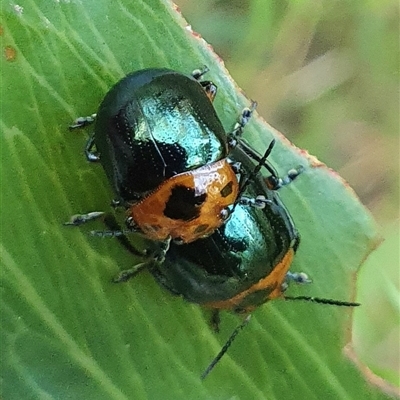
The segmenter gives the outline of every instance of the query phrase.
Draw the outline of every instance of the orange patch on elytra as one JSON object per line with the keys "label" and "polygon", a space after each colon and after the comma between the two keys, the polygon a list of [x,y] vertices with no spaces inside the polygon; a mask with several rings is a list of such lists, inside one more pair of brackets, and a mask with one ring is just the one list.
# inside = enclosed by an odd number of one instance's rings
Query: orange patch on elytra
{"label": "orange patch on elytra", "polygon": [[[146,198],[134,205],[128,210],[128,214],[132,217],[135,223],[150,240],[164,240],[169,237],[181,239],[184,243],[188,243],[211,234],[226,221],[220,214],[225,208],[233,204],[237,198],[239,186],[236,175],[228,161],[224,159],[190,171],[174,176],[165,182]],[[201,199],[204,194],[204,201],[197,206],[190,203],[190,198],[188,205],[194,208],[199,207],[196,211],[196,216],[188,220],[168,217],[165,213],[165,209],[173,191],[176,187],[182,187],[192,191]],[[154,226],[161,227],[155,231]],[[180,200],[184,203],[184,196]]]}
{"label": "orange patch on elytra", "polygon": [[[282,295],[282,290],[281,288],[294,257],[294,250],[291,247],[280,262],[274,267],[273,271],[246,290],[227,300],[208,303],[205,304],[206,307],[217,309],[227,309],[232,310],[238,307],[247,296],[259,291],[270,289],[268,296],[265,301],[274,299]],[[256,308],[250,306],[246,308],[245,312],[249,312]]]}

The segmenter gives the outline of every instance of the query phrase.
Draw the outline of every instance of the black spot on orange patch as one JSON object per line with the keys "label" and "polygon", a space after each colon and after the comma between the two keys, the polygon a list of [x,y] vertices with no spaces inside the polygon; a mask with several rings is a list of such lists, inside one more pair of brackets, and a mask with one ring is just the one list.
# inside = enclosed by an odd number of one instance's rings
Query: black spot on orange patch
{"label": "black spot on orange patch", "polygon": [[195,234],[200,234],[206,231],[209,227],[209,225],[203,224],[199,225],[198,225],[194,231]]}
{"label": "black spot on orange patch", "polygon": [[201,206],[205,201],[207,197],[206,193],[196,195],[195,190],[191,188],[183,186],[175,186],[172,190],[169,198],[166,204],[164,211],[164,215],[169,218],[177,220],[189,221],[196,218],[200,215],[200,210]]}
{"label": "black spot on orange patch", "polygon": [[224,198],[228,196],[232,193],[233,189],[233,183],[231,180],[220,192],[222,197]]}

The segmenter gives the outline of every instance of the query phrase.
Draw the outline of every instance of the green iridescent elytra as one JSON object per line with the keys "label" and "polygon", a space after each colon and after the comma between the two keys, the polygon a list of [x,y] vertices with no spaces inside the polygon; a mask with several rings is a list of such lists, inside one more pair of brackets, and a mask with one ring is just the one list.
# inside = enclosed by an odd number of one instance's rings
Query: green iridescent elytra
{"label": "green iridescent elytra", "polygon": [[201,84],[193,76],[166,69],[145,69],[128,75],[117,83],[106,95],[99,108],[95,124],[94,143],[100,156],[102,166],[119,199],[129,201],[140,199],[169,178],[177,174],[191,170],[226,157],[228,151],[227,136],[210,100]]}

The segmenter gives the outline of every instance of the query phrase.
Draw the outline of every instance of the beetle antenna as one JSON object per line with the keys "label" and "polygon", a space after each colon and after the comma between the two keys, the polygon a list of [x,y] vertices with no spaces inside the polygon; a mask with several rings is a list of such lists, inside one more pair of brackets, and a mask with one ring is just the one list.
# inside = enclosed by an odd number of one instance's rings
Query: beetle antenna
{"label": "beetle antenna", "polygon": [[[125,231],[122,231],[120,225],[116,219],[115,215],[106,214],[104,221],[105,225],[109,228],[111,232],[118,232],[122,234],[110,235],[116,238],[121,245],[129,252],[135,256],[140,257],[145,257],[148,255],[142,251],[135,248],[131,243],[125,234]],[[132,233],[128,231],[127,234]]]}
{"label": "beetle antenna", "polygon": [[272,150],[275,144],[275,138],[270,143],[267,149],[262,157],[257,159],[258,164],[254,168],[252,172],[244,178],[243,182],[240,182],[240,189],[238,194],[237,199],[233,205],[233,207],[230,212],[232,214],[240,200],[241,200],[242,196],[246,189],[251,183],[260,171],[262,167],[266,167],[276,178],[276,173],[267,165],[266,161]]}
{"label": "beetle antenna", "polygon": [[317,303],[321,304],[325,304],[337,306],[354,307],[360,306],[362,304],[355,302],[349,302],[332,299],[314,297],[310,296],[298,296],[294,297],[290,296],[284,296],[285,301],[286,300],[299,300]]}
{"label": "beetle antenna", "polygon": [[[232,344],[236,337],[239,333],[249,322],[251,318],[251,313],[243,320],[241,324],[236,327],[220,351],[217,355],[208,366],[201,376],[201,380],[204,380],[209,374],[227,351]],[[310,296],[285,296],[284,299],[287,300],[296,300],[312,302],[321,304],[325,304],[337,306],[354,307],[360,306],[362,304],[355,302],[349,302],[332,299],[314,297]]]}
{"label": "beetle antenna", "polygon": [[264,155],[263,157],[244,141],[242,140],[238,142],[238,146],[252,159],[257,163],[260,164],[269,171],[271,175],[278,179],[278,174],[274,167],[267,162],[266,160],[269,155],[270,154],[275,143],[275,139],[273,139],[270,144],[266,152],[267,152],[267,156]]}
{"label": "beetle antenna", "polygon": [[212,361],[206,369],[201,376],[201,380],[204,380],[220,360],[227,351],[240,331],[248,324],[251,318],[251,314],[249,314],[242,322],[241,324],[236,327],[222,348],[215,358]]}
{"label": "beetle antenna", "polygon": [[275,144],[275,139],[273,139],[270,143],[267,149],[264,154],[261,158],[258,163],[253,170],[246,178],[243,183],[239,193],[238,198],[242,195],[247,187],[254,179],[260,171],[262,167],[266,164],[266,161],[272,150]]}

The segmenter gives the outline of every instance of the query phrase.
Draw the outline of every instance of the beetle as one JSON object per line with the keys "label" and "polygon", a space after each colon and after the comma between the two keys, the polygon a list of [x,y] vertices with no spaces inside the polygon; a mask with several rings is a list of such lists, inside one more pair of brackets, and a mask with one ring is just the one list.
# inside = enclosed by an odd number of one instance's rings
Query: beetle
{"label": "beetle", "polygon": [[[312,282],[307,275],[289,271],[300,242],[300,236],[291,216],[281,199],[277,191],[269,188],[278,181],[282,183],[280,187],[291,182],[302,172],[302,168],[291,170],[284,179],[280,179],[271,166],[269,170],[274,172],[266,178],[259,171],[261,165],[265,165],[265,155],[260,158],[260,162],[256,168],[248,155],[239,147],[232,150],[231,156],[234,161],[242,164],[244,170],[251,171],[247,175],[250,183],[244,186],[243,194],[226,223],[217,229],[209,236],[191,243],[181,245],[171,242],[167,252],[158,248],[160,243],[149,241],[148,258],[131,269],[121,272],[113,281],[117,283],[125,282],[146,268],[159,284],[174,295],[182,297],[189,302],[195,303],[212,310],[212,326],[218,331],[220,310],[228,310],[245,316],[242,323],[235,329],[219,353],[202,375],[202,380],[206,377],[227,350],[240,330],[249,322],[251,312],[268,301],[279,298],[290,300],[302,300],[339,306],[356,307],[358,303],[306,296],[291,297],[285,294],[290,282],[301,284]],[[129,249],[129,244],[125,238],[120,241]],[[265,154],[269,154],[272,144]]]}
{"label": "beetle", "polygon": [[[148,270],[159,284],[173,294],[212,310],[212,325],[216,331],[219,325],[219,310],[226,310],[246,316],[233,332],[219,353],[200,377],[204,380],[230,346],[240,330],[249,322],[251,312],[268,301],[278,298],[289,300],[303,300],[319,303],[353,307],[360,305],[357,303],[306,296],[292,297],[284,294],[290,282],[302,284],[311,282],[307,275],[289,271],[300,242],[300,236],[289,212],[280,198],[277,189],[292,182],[303,170],[302,166],[290,171],[281,179],[267,159],[275,143],[273,140],[262,157],[253,152],[250,158],[247,148],[235,147],[231,153],[231,159],[240,164],[245,177],[239,192],[239,199],[226,222],[207,237],[185,244],[147,240],[147,248],[144,253],[137,250],[132,246],[123,231],[117,230],[108,220],[110,236],[116,236],[131,253],[144,257],[142,261],[131,269],[122,272],[112,281],[116,283],[126,282],[143,270]],[[263,166],[271,173],[266,178],[260,171]],[[82,222],[92,219],[82,216]],[[258,159],[258,164],[254,166],[254,158]]]}
{"label": "beetle", "polygon": [[[72,128],[84,126],[95,120],[95,132],[86,145],[85,151],[88,161],[100,161],[117,196],[117,202],[127,208],[127,230],[113,230],[94,234],[117,237],[133,254],[142,256],[143,260],[132,269],[121,272],[114,282],[124,282],[146,268],[152,274],[157,282],[173,294],[212,310],[212,325],[218,330],[219,310],[226,310],[247,316],[233,332],[220,352],[204,372],[202,378],[206,377],[231,344],[238,333],[248,322],[252,311],[266,302],[280,297],[289,300],[303,300],[342,306],[356,306],[360,304],[306,296],[290,297],[285,294],[289,282],[304,283],[311,282],[305,274],[289,271],[300,241],[300,236],[287,209],[276,191],[295,179],[302,171],[301,167],[290,171],[282,180],[267,159],[274,145],[274,140],[262,157],[241,139],[243,129],[254,111],[255,103],[243,111],[231,134],[225,132],[212,105],[217,89],[213,83],[199,81],[207,69],[195,71],[191,76],[164,69],[150,69],[136,72],[125,77],[110,90],[101,104],[97,115],[78,119]],[[124,234],[141,231],[147,238],[147,248],[144,253],[132,247]],[[74,216],[68,224],[77,225],[98,217],[103,213],[94,213]],[[261,174],[261,168],[266,168],[270,175],[266,177]]]}
{"label": "beetle", "polygon": [[[127,208],[127,226],[133,232],[140,232],[150,239],[163,241],[174,240],[180,243],[188,243],[210,234],[228,218],[231,205],[235,204],[239,191],[240,167],[228,158],[229,152],[240,140],[243,129],[251,116],[256,104],[244,109],[232,132],[226,133],[212,104],[218,88],[211,82],[199,80],[209,70],[205,68],[188,75],[166,69],[146,69],[129,74],[121,80],[107,93],[99,107],[98,113],[86,118],[78,118],[70,128],[81,127],[95,121],[94,133],[87,143],[85,153],[88,160],[101,163],[117,197],[115,203],[123,205]],[[76,218],[75,224],[79,224],[82,218]]]}

